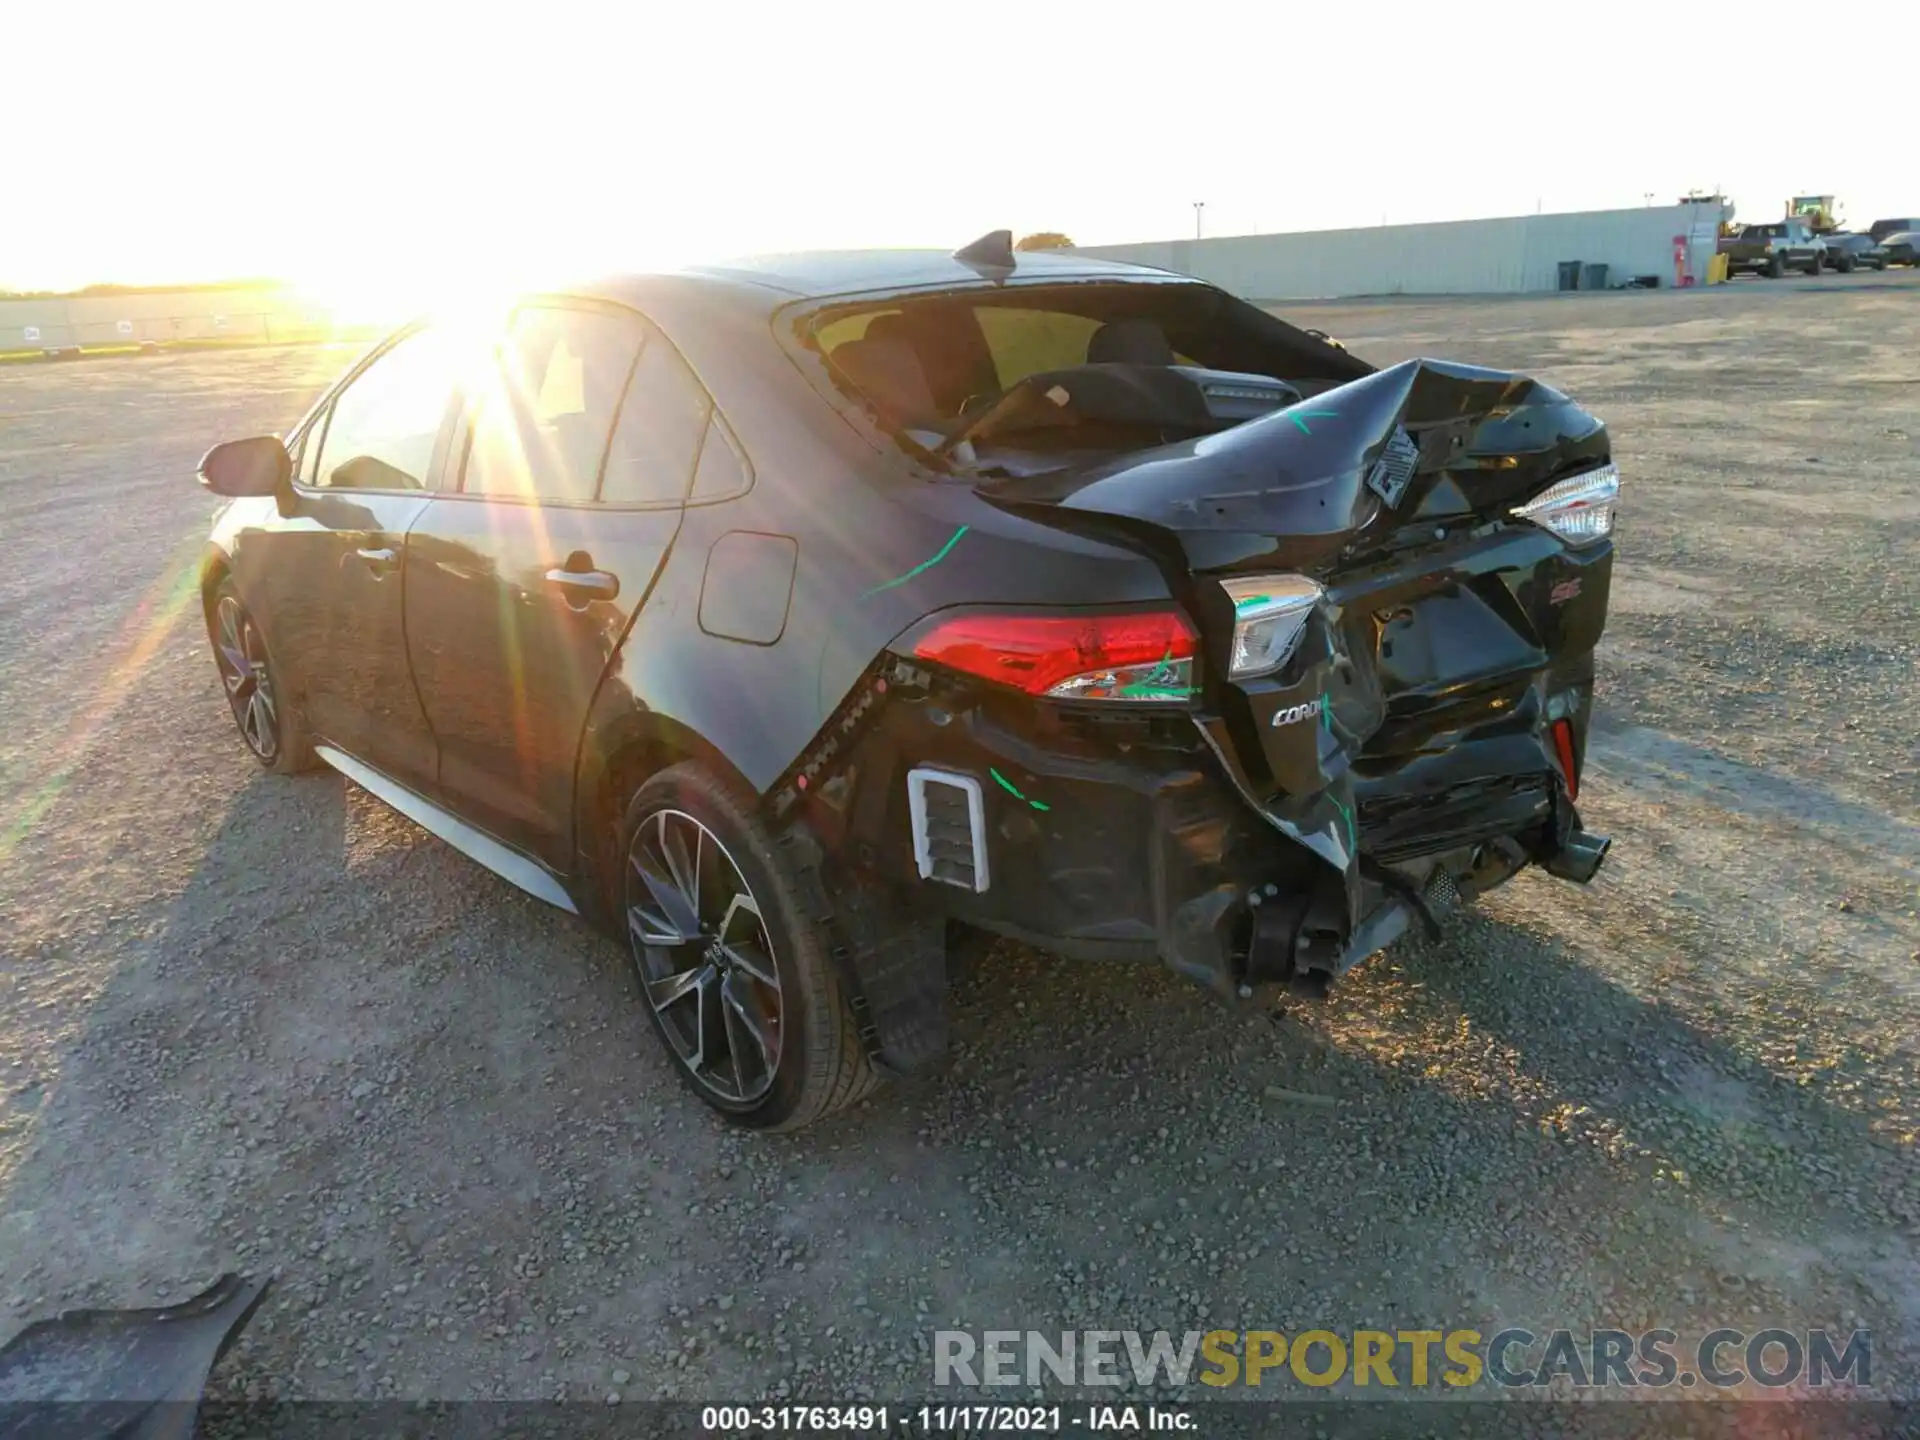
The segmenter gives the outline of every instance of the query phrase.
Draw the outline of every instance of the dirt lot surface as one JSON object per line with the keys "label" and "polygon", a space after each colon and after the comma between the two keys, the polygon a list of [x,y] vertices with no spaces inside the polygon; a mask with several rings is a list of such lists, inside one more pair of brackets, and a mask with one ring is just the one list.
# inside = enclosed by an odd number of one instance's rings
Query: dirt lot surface
{"label": "dirt lot surface", "polygon": [[0,376],[0,755],[0,1333],[64,1305],[178,1298],[226,1267],[278,1272],[278,1286],[220,1376],[235,1393],[333,1397],[898,1397],[929,1394],[935,1328],[1467,1327],[1872,1328],[1875,1383],[1910,1395],[1920,1383],[1920,579],[1920,275],[1692,292],[1292,307],[1376,362],[1429,353],[1529,371],[1578,395],[1612,425],[1627,492],[1584,813],[1616,841],[1609,866],[1588,890],[1529,875],[1480,903],[1443,943],[1377,957],[1324,1004],[1228,1011],[1158,968],[1092,968],[1002,947],[960,998],[952,1066],[789,1139],[726,1130],[676,1084],[611,944],[483,871],[335,777],[268,778],[234,736],[194,606],[190,568],[213,507],[190,474],[210,441],[288,425],[344,354],[293,349],[15,368]]}

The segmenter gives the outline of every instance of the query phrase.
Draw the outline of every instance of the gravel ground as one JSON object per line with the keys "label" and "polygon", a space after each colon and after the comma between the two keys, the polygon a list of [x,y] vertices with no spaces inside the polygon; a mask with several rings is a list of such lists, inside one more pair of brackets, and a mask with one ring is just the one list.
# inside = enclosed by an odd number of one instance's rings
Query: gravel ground
{"label": "gravel ground", "polygon": [[189,476],[211,440],[286,425],[345,354],[282,349],[0,371],[0,530],[14,559],[0,580],[0,1332],[61,1306],[177,1299],[226,1267],[278,1272],[280,1282],[220,1376],[230,1394],[336,1398],[895,1397],[929,1394],[935,1328],[1480,1327],[1872,1327],[1877,1381],[1911,1395],[1920,1366],[1920,893],[1918,717],[1920,277],[1903,274],[1687,293],[1293,307],[1377,362],[1431,353],[1530,371],[1575,393],[1611,423],[1628,490],[1584,813],[1616,840],[1609,866],[1588,890],[1529,875],[1479,904],[1442,943],[1378,956],[1324,1004],[1230,1012],[1157,968],[1089,968],[1002,946],[959,1000],[952,1066],[792,1138],[731,1133],[681,1090],[629,991],[615,947],[474,866],[335,777],[267,778],[233,736],[192,602],[190,565],[213,507]]}

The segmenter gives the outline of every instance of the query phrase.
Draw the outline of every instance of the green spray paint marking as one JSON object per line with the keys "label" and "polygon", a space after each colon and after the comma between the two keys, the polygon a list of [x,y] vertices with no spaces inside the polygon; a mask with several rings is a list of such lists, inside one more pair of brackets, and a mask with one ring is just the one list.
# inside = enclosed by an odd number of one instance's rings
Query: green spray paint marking
{"label": "green spray paint marking", "polygon": [[1329,697],[1323,692],[1320,709],[1323,728],[1331,735],[1333,729]]}
{"label": "green spray paint marking", "polygon": [[1352,811],[1336,797],[1328,796],[1346,822],[1348,833],[1348,847],[1351,852],[1357,850],[1357,830]]}
{"label": "green spray paint marking", "polygon": [[1270,601],[1272,597],[1264,594],[1247,597],[1235,602],[1236,614]]}
{"label": "green spray paint marking", "polygon": [[1116,696],[1126,698],[1182,699],[1199,693],[1198,687],[1180,687],[1168,683],[1172,674],[1171,642],[1155,668],[1145,680],[1121,687],[1115,692]]}
{"label": "green spray paint marking", "polygon": [[866,592],[859,598],[863,600],[884,591],[904,584],[943,560],[967,531],[969,526],[962,524],[942,547],[929,559],[900,576]]}
{"label": "green spray paint marking", "polygon": [[1023,793],[995,768],[990,767],[989,772],[992,778],[1004,789],[1036,810],[1044,812],[1051,810],[1049,805],[1029,799]]}
{"label": "green spray paint marking", "polygon": [[1306,418],[1337,418],[1337,412],[1308,411],[1291,414],[1288,417],[1299,429],[1304,434],[1311,434],[1310,430],[1306,423]]}

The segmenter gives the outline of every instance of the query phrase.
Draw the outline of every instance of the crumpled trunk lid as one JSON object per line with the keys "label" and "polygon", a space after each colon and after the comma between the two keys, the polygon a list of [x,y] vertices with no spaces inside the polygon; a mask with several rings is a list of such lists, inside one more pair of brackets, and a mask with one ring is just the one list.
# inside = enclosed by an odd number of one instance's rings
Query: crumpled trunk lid
{"label": "crumpled trunk lid", "polygon": [[1406,527],[1495,518],[1554,478],[1608,458],[1605,426],[1562,393],[1528,377],[1447,362],[1412,359],[1215,435],[1114,458],[1104,463],[984,484],[981,492],[1001,504],[1051,506],[1065,512],[1141,523],[1177,537],[1190,571],[1285,569],[1316,575],[1366,549],[1395,545]]}
{"label": "crumpled trunk lid", "polygon": [[[1525,376],[1421,359],[1385,369],[1222,433],[1081,468],[981,486],[986,497],[1052,523],[1126,539],[1154,551],[1204,634],[1210,680],[1199,722],[1233,778],[1270,819],[1344,875],[1350,930],[1368,907],[1361,855],[1386,866],[1554,821],[1555,800],[1573,784],[1549,728],[1567,718],[1583,749],[1594,648],[1605,622],[1612,542],[1575,548],[1509,512],[1556,480],[1606,463],[1610,448],[1603,424],[1560,392]],[[1326,588],[1295,659],[1274,675],[1226,680],[1234,614],[1221,577],[1280,572],[1310,575]]]}

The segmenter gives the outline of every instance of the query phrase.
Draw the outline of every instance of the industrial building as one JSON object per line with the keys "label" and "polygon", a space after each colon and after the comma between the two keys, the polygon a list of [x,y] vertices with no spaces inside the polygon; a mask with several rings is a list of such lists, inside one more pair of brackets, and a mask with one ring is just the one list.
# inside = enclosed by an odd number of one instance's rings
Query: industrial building
{"label": "industrial building", "polygon": [[1271,301],[1367,296],[1522,293],[1651,283],[1663,287],[1705,284],[1725,208],[1716,200],[1639,208],[1085,247],[1079,253],[1190,274],[1253,300]]}
{"label": "industrial building", "polygon": [[[1363,296],[1521,293],[1651,282],[1661,287],[1705,283],[1726,206],[1717,197],[1668,206],[1084,247],[1076,253],[1137,263],[1196,276],[1253,300],[1274,301]],[[341,333],[310,305],[278,289],[246,287],[0,300],[0,353],[41,348],[218,341],[271,342],[330,338]]]}

